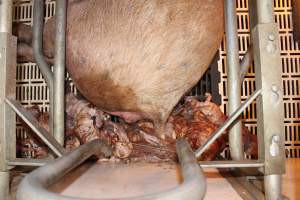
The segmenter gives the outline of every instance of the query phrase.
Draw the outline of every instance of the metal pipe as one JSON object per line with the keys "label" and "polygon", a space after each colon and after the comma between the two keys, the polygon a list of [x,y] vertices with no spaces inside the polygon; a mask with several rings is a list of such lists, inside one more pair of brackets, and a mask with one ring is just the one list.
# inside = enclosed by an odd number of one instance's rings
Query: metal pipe
{"label": "metal pipe", "polygon": [[43,36],[44,14],[44,1],[42,0],[36,0],[34,1],[33,16],[33,38],[32,43],[35,60],[44,78],[49,89],[50,97],[49,96],[50,104],[50,132],[52,135],[53,131],[53,79],[53,74],[50,67],[46,61],[45,60],[43,53]]}
{"label": "metal pipe", "polygon": [[240,71],[241,83],[243,83],[246,75],[247,75],[248,72],[250,67],[251,67],[254,57],[253,56],[253,49],[252,45],[249,45],[249,46],[245,54],[240,63]]}
{"label": "metal pipe", "polygon": [[[236,4],[236,0],[226,0],[225,7],[225,19],[226,41],[227,61],[228,79],[227,77],[228,83],[228,100],[229,114],[234,113],[236,109],[240,106],[241,102],[241,83],[239,58],[238,37],[237,27]],[[244,157],[242,141],[242,136],[241,132],[242,128],[242,124],[240,120],[237,119],[234,124],[230,129],[229,134],[229,143],[230,153],[233,160],[242,160]]]}
{"label": "metal pipe", "polygon": [[29,159],[21,158],[17,158],[13,160],[8,160],[7,163],[7,165],[12,166],[25,166],[36,167],[40,167],[45,165],[51,161],[53,161],[53,159]]}
{"label": "metal pipe", "polygon": [[284,136],[284,126],[283,122],[284,117],[283,100],[283,92],[281,76],[282,63],[280,57],[280,40],[278,26],[275,22],[273,0],[254,0],[250,2],[250,16],[252,15],[251,20],[256,18],[256,22],[251,30],[251,37],[253,41],[254,56],[255,60],[256,84],[256,88],[262,88],[263,94],[257,102],[258,116],[257,114],[258,121],[257,125],[259,152],[259,156],[257,157],[264,159],[265,165],[264,169],[265,179],[265,190],[266,200],[282,199],[281,190],[281,176],[285,171],[285,159]]}
{"label": "metal pipe", "polygon": [[0,14],[1,52],[0,60],[1,66],[1,120],[0,125],[1,129],[0,136],[0,200],[10,200],[9,194],[10,176],[9,167],[5,164],[6,159],[11,157],[15,157],[14,151],[15,144],[9,144],[15,141],[15,135],[13,136],[9,135],[12,133],[14,134],[15,126],[8,126],[9,123],[14,123],[12,120],[16,119],[15,118],[6,106],[3,100],[6,95],[11,95],[15,96],[15,83],[7,85],[14,81],[15,73],[15,69],[13,69],[15,61],[16,46],[13,48],[14,40],[11,36],[12,30],[12,14],[13,0],[0,1]]}
{"label": "metal pipe", "polygon": [[54,127],[53,132],[54,136],[61,145],[64,145],[65,120],[64,119],[65,101],[64,97],[65,93],[65,88],[64,84],[65,80],[65,68],[66,34],[66,26],[67,0],[56,0],[56,29],[55,50],[54,73],[54,103],[53,112]]}
{"label": "metal pipe", "polygon": [[257,6],[256,5],[257,13],[257,23],[260,24],[274,23],[275,22],[274,11],[274,1],[272,0],[258,0],[257,2],[256,0]]}
{"label": "metal pipe", "polygon": [[[82,162],[91,155],[100,151],[105,152],[108,156],[111,152],[103,142],[97,140],[82,146],[73,152],[42,167],[34,171],[25,177],[18,188],[17,195],[17,200],[41,200],[39,199],[48,200],[88,200],[83,198],[69,197],[63,196],[46,190],[46,188],[57,181],[72,169],[79,165]],[[196,200],[203,199],[206,189],[205,177],[201,169],[197,163],[197,161],[193,153],[188,144],[185,140],[179,140],[177,143],[177,151],[184,180],[180,186],[161,193],[131,198],[122,198],[118,200]]]}
{"label": "metal pipe", "polygon": [[10,180],[9,173],[11,172],[7,171],[0,171],[0,194],[1,200],[7,200],[11,199],[9,197],[9,190]]}
{"label": "metal pipe", "polygon": [[206,142],[206,143],[202,145],[199,149],[196,150],[195,154],[198,159],[216,139],[221,136],[226,129],[234,122],[251,103],[262,93],[262,90],[260,89],[256,91],[233,113],[229,116],[229,118],[225,121],[223,125],[218,128]]}
{"label": "metal pipe", "polygon": [[279,200],[283,199],[282,192],[281,193],[282,184],[281,179],[281,175],[268,175],[266,176],[265,177],[264,183],[265,187],[265,192],[266,200]]}
{"label": "metal pipe", "polygon": [[261,161],[247,160],[244,160],[240,161],[203,161],[199,162],[199,165],[203,168],[259,168],[264,166],[264,163]]}
{"label": "metal pipe", "polygon": [[13,1],[11,0],[3,0],[5,1],[0,1],[0,10],[1,14],[0,19],[0,32],[11,33],[12,33],[12,15]]}

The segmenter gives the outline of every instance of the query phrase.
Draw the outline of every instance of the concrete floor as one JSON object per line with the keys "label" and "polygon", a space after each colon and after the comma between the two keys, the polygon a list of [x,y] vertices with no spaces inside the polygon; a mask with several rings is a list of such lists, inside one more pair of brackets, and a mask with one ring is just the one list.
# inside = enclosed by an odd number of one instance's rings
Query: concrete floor
{"label": "concrete floor", "polygon": [[[181,180],[180,170],[178,166],[169,164],[143,164],[139,163],[133,164],[102,164],[84,165],[79,168],[66,177],[59,183],[50,188],[51,190],[67,196],[91,198],[110,198],[131,197],[159,192],[166,190],[179,185]],[[207,177],[208,186],[206,198],[204,199],[218,199],[221,197],[225,200],[239,200],[241,199],[229,183],[215,170],[206,170],[205,173]]]}
{"label": "concrete floor", "polygon": [[[165,190],[177,186],[181,181],[180,170],[176,165],[166,164],[144,164],[140,163],[132,164],[105,164],[101,163],[95,164],[87,163],[76,169],[57,184],[49,188],[53,191],[69,196],[96,198],[109,198],[128,197],[148,194]],[[204,170],[207,177],[208,187],[206,198],[206,200],[213,199],[211,200],[223,198],[222,200],[230,199],[235,200],[240,200],[241,198],[229,183],[215,169]],[[286,162],[286,169],[287,173],[283,176],[283,194],[291,200],[295,200],[300,199],[300,159],[288,159]],[[15,180],[14,178],[12,192],[14,194],[18,184],[21,180],[23,176],[17,175]],[[15,199],[13,194],[13,199]]]}

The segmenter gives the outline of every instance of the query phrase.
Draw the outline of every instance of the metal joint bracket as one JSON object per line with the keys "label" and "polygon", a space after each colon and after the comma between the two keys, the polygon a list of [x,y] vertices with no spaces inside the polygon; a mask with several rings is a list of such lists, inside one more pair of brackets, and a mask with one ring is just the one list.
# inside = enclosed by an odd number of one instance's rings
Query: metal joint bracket
{"label": "metal joint bracket", "polygon": [[258,24],[252,31],[253,44],[254,52],[256,52],[254,56],[256,77],[256,87],[262,88],[262,96],[257,100],[258,118],[258,131],[259,153],[259,158],[265,160],[265,175],[278,174],[283,174],[285,170],[285,166],[282,164],[285,160],[284,141],[284,128],[283,123],[284,119],[283,102],[282,82],[280,74],[282,73],[280,54],[280,47],[278,29],[278,25],[275,23],[271,23],[267,24]]}

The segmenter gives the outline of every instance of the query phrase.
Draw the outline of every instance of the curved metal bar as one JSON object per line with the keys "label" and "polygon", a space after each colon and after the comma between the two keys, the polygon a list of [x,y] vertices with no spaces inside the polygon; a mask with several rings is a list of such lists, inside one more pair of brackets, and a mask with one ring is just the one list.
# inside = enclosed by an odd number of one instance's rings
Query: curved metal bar
{"label": "curved metal bar", "polygon": [[[68,197],[47,191],[47,187],[54,183],[64,176],[64,175],[77,166],[90,156],[100,151],[105,152],[108,156],[110,152],[108,147],[102,142],[97,140],[82,146],[73,152],[56,160],[51,163],[32,172],[24,178],[19,187],[17,194],[17,200],[60,200],[88,200],[83,198]],[[123,198],[118,200],[198,200],[203,199],[206,191],[206,184],[205,177],[193,153],[188,144],[185,140],[182,139],[177,141],[177,151],[184,179],[183,184],[177,187],[161,193],[139,197],[127,198]]]}
{"label": "curved metal bar", "polygon": [[52,102],[53,96],[53,78],[53,74],[50,67],[46,61],[45,60],[43,53],[43,35],[44,13],[44,1],[42,0],[36,0],[34,1],[33,18],[33,39],[32,43],[34,55],[35,60],[49,88],[50,94],[50,131],[52,134],[53,130],[53,100]]}

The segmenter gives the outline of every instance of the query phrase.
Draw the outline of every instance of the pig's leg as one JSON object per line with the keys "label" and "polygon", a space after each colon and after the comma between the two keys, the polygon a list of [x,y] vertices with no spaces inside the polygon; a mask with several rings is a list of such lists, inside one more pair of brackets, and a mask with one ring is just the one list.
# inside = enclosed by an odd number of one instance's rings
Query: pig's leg
{"label": "pig's leg", "polygon": [[[17,53],[18,61],[21,62],[33,62],[35,61],[33,52],[32,43],[33,40],[32,35],[32,28],[31,26],[20,23],[15,23],[13,26],[13,33],[18,39],[18,48]],[[43,52],[46,62],[50,64],[53,64],[53,48],[54,50],[53,42],[54,44],[53,28],[55,21],[51,19],[45,25],[43,36]]]}
{"label": "pig's leg", "polygon": [[29,45],[31,45],[32,41],[32,27],[29,25],[24,24],[20,23],[14,23],[13,26],[13,35],[17,36],[19,44],[20,43],[25,43]]}
{"label": "pig's leg", "polygon": [[[18,62],[35,62],[34,56],[33,53],[33,48],[29,45],[26,43],[19,43],[17,47],[17,58]],[[45,59],[47,63],[53,63],[53,58],[49,58],[45,56]]]}
{"label": "pig's leg", "polygon": [[34,60],[33,51],[32,47],[26,43],[18,43],[17,50],[17,58],[18,62],[35,62]]}

